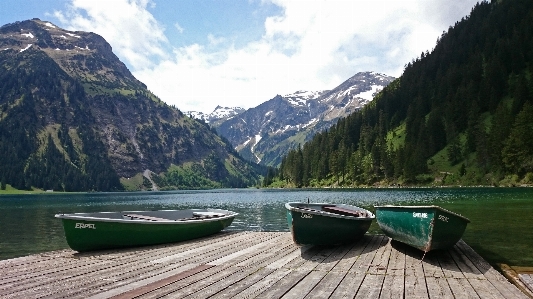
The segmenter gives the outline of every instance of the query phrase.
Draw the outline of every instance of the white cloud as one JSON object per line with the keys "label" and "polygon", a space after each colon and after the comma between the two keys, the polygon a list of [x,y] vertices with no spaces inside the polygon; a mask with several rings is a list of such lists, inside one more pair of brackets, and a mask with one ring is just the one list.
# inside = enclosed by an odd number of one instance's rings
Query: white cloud
{"label": "white cloud", "polygon": [[[231,44],[231,37],[210,34],[206,37],[208,45],[193,44],[167,51],[169,44],[164,34],[164,28],[147,9],[148,4],[155,5],[150,1],[130,0],[114,1],[108,5],[99,5],[93,0],[73,0],[71,11],[55,13],[63,22],[78,30],[96,31],[110,42],[118,56],[133,68],[132,72],[165,102],[175,105],[182,111],[192,110],[210,112],[218,105],[254,107],[278,94],[288,94],[301,89],[316,90],[333,88],[359,71],[376,71],[395,76],[400,76],[404,65],[424,51],[432,49],[441,33],[462,17],[467,15],[477,1],[469,0],[408,0],[404,1],[386,0],[342,0],[314,1],[270,0],[282,9],[282,14],[269,17],[264,22],[264,35],[259,39],[238,48]],[[184,29],[177,23],[173,24],[180,31]]]}
{"label": "white cloud", "polygon": [[94,32],[104,37],[112,46],[115,53],[135,69],[139,68],[154,67],[158,60],[167,56],[164,46],[168,41],[164,33],[164,28],[147,9],[147,7],[153,8],[155,4],[149,0],[113,0],[109,1],[97,0],[72,0],[69,8],[66,12],[58,11],[54,12],[54,16],[58,18],[68,29]]}

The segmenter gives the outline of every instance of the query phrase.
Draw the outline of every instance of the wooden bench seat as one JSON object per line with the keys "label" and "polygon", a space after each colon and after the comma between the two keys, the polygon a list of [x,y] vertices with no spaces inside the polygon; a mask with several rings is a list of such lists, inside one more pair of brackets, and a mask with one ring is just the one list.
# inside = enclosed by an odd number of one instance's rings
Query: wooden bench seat
{"label": "wooden bench seat", "polygon": [[342,215],[348,216],[361,217],[365,217],[366,215],[367,214],[361,211],[356,211],[343,208],[339,207],[331,206],[322,206],[323,210],[329,212]]}
{"label": "wooden bench seat", "polygon": [[125,214],[122,216],[126,217],[130,217],[132,220],[135,219],[143,220],[158,221],[175,221],[173,220],[156,217],[149,216],[136,214]]}

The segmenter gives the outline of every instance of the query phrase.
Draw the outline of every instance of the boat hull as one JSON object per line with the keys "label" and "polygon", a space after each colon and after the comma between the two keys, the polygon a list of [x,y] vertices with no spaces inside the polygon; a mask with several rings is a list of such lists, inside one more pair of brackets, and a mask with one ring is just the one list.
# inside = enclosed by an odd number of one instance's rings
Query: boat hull
{"label": "boat hull", "polygon": [[[287,220],[294,242],[300,245],[333,245],[354,242],[362,238],[368,230],[375,215],[365,210],[359,209],[369,214],[369,217],[360,218],[341,215],[334,215],[321,211],[320,206],[328,204],[316,204],[286,203],[287,213]],[[313,208],[310,210],[298,209],[296,205],[307,205]],[[348,205],[336,205],[346,207]]]}
{"label": "boat hull", "polygon": [[[56,215],[57,218],[62,218],[63,225],[67,242],[72,249],[79,252],[108,249],[143,246],[178,242],[202,237],[217,233],[231,224],[236,214],[232,213],[224,216],[211,219],[179,220],[158,221],[152,220],[143,220],[119,219],[113,219],[94,217],[85,217],[80,214],[66,214]],[[93,216],[99,216],[98,213],[92,213]],[[127,214],[132,212],[123,212],[120,214]]]}
{"label": "boat hull", "polygon": [[467,218],[436,206],[376,206],[376,216],[377,222],[383,233],[392,239],[409,245],[425,252],[441,249],[448,249],[454,246],[461,238],[469,221]]}

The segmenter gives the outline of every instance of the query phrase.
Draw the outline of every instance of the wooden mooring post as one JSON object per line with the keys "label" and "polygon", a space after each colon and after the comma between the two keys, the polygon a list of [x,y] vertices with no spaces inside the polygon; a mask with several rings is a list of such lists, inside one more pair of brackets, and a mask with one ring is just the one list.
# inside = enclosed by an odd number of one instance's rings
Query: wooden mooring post
{"label": "wooden mooring post", "polygon": [[422,261],[422,252],[380,235],[367,235],[357,243],[338,246],[296,246],[288,232],[222,232],[209,237],[173,244],[120,250],[80,253],[70,250],[57,251],[0,261],[0,298],[514,298],[530,298],[492,267],[465,243],[460,240],[452,250],[429,252]]}

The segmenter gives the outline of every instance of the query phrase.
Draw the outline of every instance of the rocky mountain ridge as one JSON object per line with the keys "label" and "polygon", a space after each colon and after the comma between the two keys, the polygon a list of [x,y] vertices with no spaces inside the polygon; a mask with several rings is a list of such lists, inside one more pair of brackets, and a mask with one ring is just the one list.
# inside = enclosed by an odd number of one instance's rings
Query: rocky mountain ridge
{"label": "rocky mountain ridge", "polygon": [[210,123],[220,135],[228,139],[240,154],[248,160],[266,165],[275,166],[279,165],[281,159],[289,150],[305,143],[315,134],[332,126],[340,118],[345,117],[361,108],[370,102],[377,93],[396,78],[375,72],[359,72],[332,90],[320,91],[299,91],[283,96],[278,95],[270,100],[236,115],[217,123]]}

